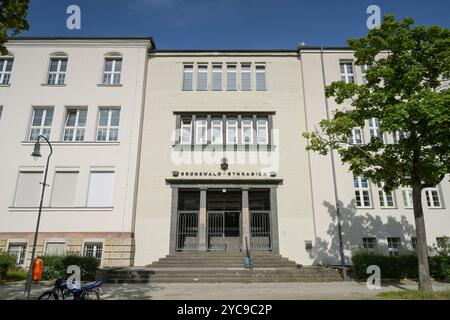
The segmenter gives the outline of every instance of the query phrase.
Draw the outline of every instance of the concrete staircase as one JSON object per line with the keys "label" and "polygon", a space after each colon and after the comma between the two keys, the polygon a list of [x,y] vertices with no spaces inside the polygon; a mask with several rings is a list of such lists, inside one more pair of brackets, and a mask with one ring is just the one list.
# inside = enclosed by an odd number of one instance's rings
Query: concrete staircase
{"label": "concrete staircase", "polygon": [[279,255],[270,253],[253,253],[253,270],[244,268],[244,253],[239,253],[209,252],[205,253],[179,253],[162,258],[145,267],[132,267],[110,270],[108,282],[113,283],[220,283],[231,283],[235,282],[244,283],[269,282],[314,282],[343,281],[342,275],[337,269],[325,267],[313,266],[303,267],[290,260]]}

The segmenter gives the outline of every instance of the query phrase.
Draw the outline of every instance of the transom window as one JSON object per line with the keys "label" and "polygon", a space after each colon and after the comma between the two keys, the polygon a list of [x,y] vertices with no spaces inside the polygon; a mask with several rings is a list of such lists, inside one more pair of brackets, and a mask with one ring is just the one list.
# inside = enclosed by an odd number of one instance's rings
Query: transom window
{"label": "transom window", "polygon": [[362,208],[366,208],[371,207],[371,203],[368,180],[363,176],[365,175],[362,175],[358,176],[354,176],[354,188],[356,200],[356,206]]}
{"label": "transom window", "polygon": [[52,85],[63,85],[65,81],[65,78],[67,66],[67,61],[68,61],[67,57],[55,57],[50,59],[50,66],[47,84]]}
{"label": "transom window", "polygon": [[36,141],[39,135],[42,135],[48,139],[50,138],[51,128],[53,116],[53,108],[34,108],[33,111],[32,121],[30,129],[29,140],[32,141]]}
{"label": "transom window", "polygon": [[103,79],[103,84],[108,85],[120,84],[121,72],[122,62],[122,58],[118,57],[107,57],[109,58],[105,58],[104,70]]}
{"label": "transom window", "polygon": [[103,243],[99,242],[94,243],[89,242],[84,244],[84,256],[88,256],[96,258],[99,262],[101,262],[103,249]]}
{"label": "transom window", "polygon": [[26,243],[10,243],[8,247],[8,251],[11,255],[15,256],[17,265],[22,266],[24,265],[25,261],[27,245]]}
{"label": "transom window", "polygon": [[241,64],[241,88],[243,91],[247,91],[251,90],[251,64]]}
{"label": "transom window", "polygon": [[13,59],[11,58],[1,58],[0,61],[0,85],[8,85],[10,80],[12,69],[13,63]]}
{"label": "transom window", "polygon": [[340,64],[341,80],[345,82],[346,83],[354,83],[354,79],[353,64],[352,62],[341,62]]}
{"label": "transom window", "polygon": [[200,65],[198,65],[197,86],[197,90],[203,91],[208,89],[208,65],[204,64]]}
{"label": "transom window", "polygon": [[383,208],[391,208],[395,207],[393,192],[388,192],[384,191],[384,183],[378,183],[378,195],[379,193],[380,206]]}
{"label": "transom window", "polygon": [[87,109],[67,109],[67,115],[65,124],[63,140],[66,141],[84,141],[85,130],[87,113]]}
{"label": "transom window", "polygon": [[97,132],[97,141],[117,141],[118,139],[119,124],[120,118],[120,109],[116,108],[101,108],[99,111],[99,116]]}
{"label": "transom window", "polygon": [[266,90],[266,82],[265,69],[265,65],[256,65],[256,90],[258,91],[262,91]]}
{"label": "transom window", "polygon": [[400,244],[400,238],[396,237],[392,237],[394,238],[387,238],[388,242],[388,246],[389,256],[399,256]]}
{"label": "transom window", "polygon": [[213,64],[213,70],[212,80],[213,90],[222,90],[222,65],[220,64]]}
{"label": "transom window", "polygon": [[365,237],[367,238],[363,238],[363,245],[364,249],[368,251],[369,252],[374,252],[376,248],[376,238],[374,237]]}
{"label": "transom window", "polygon": [[438,188],[436,187],[432,188],[429,188],[425,189],[425,192],[427,203],[428,208],[441,208],[441,202]]}

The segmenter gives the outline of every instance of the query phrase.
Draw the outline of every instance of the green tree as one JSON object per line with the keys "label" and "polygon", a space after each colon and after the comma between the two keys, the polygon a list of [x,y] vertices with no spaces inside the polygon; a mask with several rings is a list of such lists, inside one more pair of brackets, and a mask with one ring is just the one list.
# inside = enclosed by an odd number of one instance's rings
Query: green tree
{"label": "green tree", "polygon": [[[406,18],[402,21],[396,21],[393,15],[385,15],[380,28],[370,30],[367,36],[359,39],[349,39],[348,44],[353,49],[357,65],[369,65],[366,84],[360,85],[338,81],[326,87],[326,97],[333,97],[338,105],[349,102],[351,106],[348,111],[341,107],[333,112],[332,120],[322,120],[316,130],[303,134],[309,141],[308,149],[326,155],[330,149],[337,150],[342,162],[347,164],[355,175],[363,174],[374,183],[383,182],[385,191],[391,191],[401,186],[408,186],[412,187],[414,213],[417,241],[419,281],[419,290],[432,292],[427,255],[427,244],[421,194],[424,188],[436,186],[450,170],[450,30],[437,26],[413,26],[414,22],[413,18]],[[375,137],[363,145],[351,145],[348,138],[355,126],[364,127],[366,120],[374,117],[379,119],[381,133],[399,136],[398,143],[384,143],[380,137]]]}
{"label": "green tree", "polygon": [[19,34],[23,30],[29,30],[29,25],[26,19],[27,14],[29,5],[29,0],[0,0],[0,54],[4,55],[8,53],[6,48],[4,44],[8,41],[8,36],[13,36]]}

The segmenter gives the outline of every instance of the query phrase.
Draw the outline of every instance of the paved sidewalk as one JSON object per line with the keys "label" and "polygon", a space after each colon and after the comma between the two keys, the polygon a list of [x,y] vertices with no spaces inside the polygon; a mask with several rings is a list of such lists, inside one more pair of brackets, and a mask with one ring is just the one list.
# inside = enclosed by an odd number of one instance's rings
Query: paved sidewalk
{"label": "paved sidewalk", "polygon": [[[297,300],[320,299],[333,299],[337,300],[350,299],[369,299],[381,292],[411,289],[417,289],[417,283],[411,282],[397,284],[383,285],[380,290],[369,290],[364,283],[351,282],[303,283],[255,283],[251,284],[239,283],[189,283],[145,284],[104,284],[102,298],[124,300],[130,299],[139,300],[143,299],[160,300],[180,300],[184,299],[195,300],[217,299],[234,300]],[[21,299],[23,296],[24,282],[16,283],[0,284],[0,299]],[[35,298],[44,290],[51,287],[51,283],[41,283],[32,287],[32,297]],[[433,282],[433,290],[450,290],[450,283],[443,283]]]}

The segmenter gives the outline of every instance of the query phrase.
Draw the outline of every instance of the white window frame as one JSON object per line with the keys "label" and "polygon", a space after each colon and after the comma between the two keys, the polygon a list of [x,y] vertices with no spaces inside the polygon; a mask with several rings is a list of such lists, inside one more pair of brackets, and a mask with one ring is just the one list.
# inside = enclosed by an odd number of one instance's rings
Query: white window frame
{"label": "white window frame", "polygon": [[[245,116],[241,117],[241,143],[245,145],[248,145],[253,144],[254,137],[253,136],[253,120],[252,116]],[[246,130],[250,130],[250,141],[248,142],[245,141],[245,132]],[[250,124],[244,124],[244,121],[250,121]]]}
{"label": "white window frame", "polygon": [[[222,64],[220,64],[214,63],[212,66],[212,90],[215,91],[222,91],[223,89],[223,68]],[[219,87],[215,87],[215,79],[217,76],[217,74],[219,74],[218,77],[219,77],[220,85]]]}
{"label": "white window frame", "polygon": [[[112,107],[100,107],[98,111],[98,117],[96,135],[96,141],[99,142],[114,142],[119,141],[120,116],[120,112],[121,110],[120,108]],[[119,112],[119,124],[116,126],[111,125],[112,113],[113,110],[118,110]],[[108,112],[108,121],[106,126],[100,124],[101,115],[101,111],[105,111],[106,109]],[[106,139],[104,140],[100,140],[98,135],[100,129],[106,129]],[[117,139],[110,139],[110,133],[112,129],[117,129]]]}
{"label": "white window frame", "polygon": [[[239,139],[238,138],[238,119],[234,117],[227,117],[226,122],[226,144],[234,145],[238,143]],[[230,136],[229,132],[230,128],[234,128],[235,132],[235,137],[234,141],[230,141]]]}
{"label": "white window frame", "polygon": [[380,130],[380,122],[379,118],[373,117],[368,120],[370,137],[372,137],[370,138],[376,137],[380,138],[383,143],[385,143],[384,136],[382,132]]}
{"label": "white window frame", "polygon": [[[14,58],[10,57],[2,57],[0,59],[3,63],[0,69],[0,85],[9,85],[12,72],[12,70],[14,63]],[[11,61],[11,71],[7,71],[7,66],[9,61]]]}
{"label": "white window frame", "polygon": [[[87,108],[67,108],[66,114],[66,118],[64,127],[63,136],[63,141],[76,142],[80,141],[84,141],[85,135],[85,131],[87,119]],[[68,126],[69,114],[74,111],[76,111],[75,122],[74,126]],[[80,125],[79,122],[80,111],[85,111],[86,113],[86,117],[84,125]],[[70,139],[66,139],[66,131],[69,130],[73,130]],[[82,133],[82,137],[81,139],[77,139],[77,134],[78,132]]]}
{"label": "white window frame", "polygon": [[[211,144],[218,145],[224,144],[223,143],[223,121],[222,117],[213,117],[215,116],[211,117]],[[218,129],[219,135],[219,136],[216,142],[213,138],[214,135],[214,129]]]}
{"label": "white window frame", "polygon": [[[185,91],[191,91],[193,90],[194,82],[194,68],[193,64],[184,64],[183,69],[183,79],[182,90]],[[186,78],[187,74],[190,74],[191,78],[191,84],[189,88],[186,87]]]}
{"label": "white window frame", "polygon": [[[119,56],[109,56],[104,58],[104,64],[102,82],[103,85],[120,85],[121,83],[121,76],[123,64],[123,58]],[[107,61],[112,61],[111,71],[107,71],[106,69]],[[117,61],[121,61],[121,67],[120,71],[117,71],[116,68]],[[117,81],[114,80],[116,75],[118,75],[117,80]],[[107,75],[109,75],[109,81],[107,76]]]}
{"label": "white window frame", "polygon": [[[236,91],[237,89],[237,65],[235,64],[227,64],[227,90],[230,91]],[[234,76],[234,88],[230,88],[230,76]]]}
{"label": "white window frame", "polygon": [[[192,144],[192,117],[181,117],[180,132],[180,144]],[[189,141],[184,141],[183,138],[184,137],[183,134],[185,128],[188,128],[189,130]],[[189,120],[189,124],[185,124],[183,120]]]}
{"label": "white window frame", "polygon": [[[255,81],[256,91],[266,91],[267,89],[267,83],[266,70],[266,66],[263,64],[256,64],[255,69]],[[258,88],[258,74],[262,74],[261,73],[264,75],[263,80],[263,86],[262,88]]]}
{"label": "white window frame", "polygon": [[64,240],[58,241],[60,240],[55,240],[51,239],[46,241],[45,242],[45,255],[49,255],[48,249],[48,245],[51,244],[60,244],[64,246],[63,251],[62,249],[62,254],[65,254],[66,252],[66,242]]}
{"label": "white window frame", "polygon": [[368,83],[367,76],[367,72],[370,68],[370,65],[366,64],[365,64],[361,66],[361,72],[362,84],[366,84]]}
{"label": "white window frame", "polygon": [[[252,91],[252,81],[251,72],[252,66],[251,68],[251,63],[241,63],[241,90],[244,91]],[[243,80],[244,74],[248,74],[249,80],[249,86],[248,88],[244,88],[244,82]],[[248,70],[246,67],[244,69],[244,66],[248,66]]]}
{"label": "white window frame", "polygon": [[403,204],[404,208],[411,209],[413,208],[413,201],[412,188],[408,187],[403,187],[402,190],[401,188]]}
{"label": "white window frame", "polygon": [[[354,176],[354,189],[355,194],[356,206],[358,208],[372,208],[372,203],[370,191],[369,181],[362,175],[358,176]],[[368,206],[364,200],[364,196],[367,195],[368,201],[369,203]],[[358,196],[360,200],[360,204],[358,206]],[[363,181],[365,181],[366,187],[363,186]],[[356,182],[357,185],[355,185]]]}
{"label": "white window frame", "polygon": [[[427,207],[433,209],[438,209],[443,208],[442,201],[440,196],[440,192],[438,187],[435,187],[431,188],[425,188],[424,190],[427,203]],[[439,204],[435,204],[435,199],[432,195],[436,195],[438,203]]]}
{"label": "white window frame", "polygon": [[[207,117],[205,116],[198,116],[200,117],[196,117],[195,123],[196,133],[195,135],[196,139],[196,144],[207,144],[207,139],[208,135],[207,134],[208,124]],[[200,134],[202,130],[202,128],[204,133],[203,136]]]}
{"label": "white window frame", "polygon": [[[256,129],[257,143],[263,145],[267,145],[269,142],[269,121],[267,117],[257,117],[256,124]],[[260,137],[259,133],[264,127],[265,131],[266,129],[265,139],[264,141],[260,141],[259,138]],[[262,122],[262,121],[264,121],[263,125]]]}
{"label": "white window frame", "polygon": [[[16,256],[16,263],[18,266],[22,266],[25,264],[26,258],[27,248],[28,244],[25,242],[9,242],[8,245],[7,252],[12,255]],[[11,246],[16,247],[21,247],[12,249]]]}
{"label": "white window frame", "polygon": [[[83,243],[83,256],[87,256],[95,257],[100,263],[101,264],[103,258],[104,248],[104,243],[99,241],[87,241]],[[88,255],[87,253],[88,251],[88,246],[92,247],[92,249],[89,249],[89,251],[92,251],[92,255],[90,254]],[[99,257],[97,257],[97,253],[100,252]]]}
{"label": "white window frame", "polygon": [[397,145],[400,140],[405,138],[406,136],[406,135],[403,130],[398,130],[400,131],[396,131],[392,134],[393,138],[393,143]]}
{"label": "white window frame", "polygon": [[[47,85],[64,85],[65,81],[68,63],[68,57],[66,56],[56,56],[54,57],[50,57],[50,61],[49,70],[48,74]],[[51,71],[51,69],[53,61],[57,61],[57,70],[55,71]],[[66,69],[65,70],[61,70],[62,62],[65,61],[66,63],[65,67]],[[53,78],[50,76],[54,75],[55,77]]]}
{"label": "white window frame", "polygon": [[[53,123],[54,109],[53,107],[33,107],[33,111],[31,121],[28,137],[28,141],[35,141],[37,140],[32,139],[32,131],[38,129],[38,133],[37,137],[40,135],[44,135],[48,139],[50,139],[52,124]],[[37,110],[43,110],[43,114],[42,116],[41,123],[38,125],[33,125],[35,116]],[[45,121],[47,117],[47,113],[52,110],[52,117],[49,125],[45,125]],[[45,131],[48,133],[44,134],[44,132]]]}
{"label": "white window frame", "polygon": [[364,237],[363,240],[363,247],[366,251],[371,252],[375,252],[377,247],[377,241],[376,237]]}
{"label": "white window frame", "polygon": [[[362,128],[358,126],[354,127],[353,126],[352,130],[349,143],[355,145],[363,145],[364,143],[364,137]],[[361,142],[357,142],[357,131],[359,131],[360,141]]]}
{"label": "white window frame", "polygon": [[[208,64],[207,64],[202,63],[197,65],[197,91],[207,91],[208,89]],[[204,83],[201,83],[200,80],[200,74],[206,74],[206,82],[205,87],[202,87],[201,89],[200,85]]]}
{"label": "white window frame", "polygon": [[[377,184],[378,188],[378,192],[380,204],[381,209],[382,208],[395,208],[396,206],[394,194],[395,193],[391,191],[390,193],[385,192],[383,188],[384,188],[384,182],[382,182]],[[390,206],[389,202],[393,203]]]}
{"label": "white window frame", "polygon": [[[349,83],[355,83],[354,70],[353,62],[349,61],[340,61],[340,71],[341,81],[343,81],[348,84]],[[342,72],[341,67],[342,65],[344,68],[344,70]],[[351,66],[351,73],[349,70],[349,66]],[[350,82],[350,77],[353,80],[351,81]]]}
{"label": "white window frame", "polygon": [[399,256],[400,252],[401,244],[401,239],[398,237],[389,237],[387,238],[388,244],[388,250],[389,256]]}

